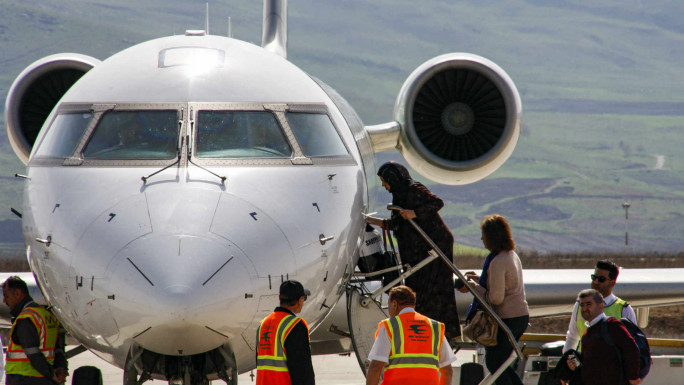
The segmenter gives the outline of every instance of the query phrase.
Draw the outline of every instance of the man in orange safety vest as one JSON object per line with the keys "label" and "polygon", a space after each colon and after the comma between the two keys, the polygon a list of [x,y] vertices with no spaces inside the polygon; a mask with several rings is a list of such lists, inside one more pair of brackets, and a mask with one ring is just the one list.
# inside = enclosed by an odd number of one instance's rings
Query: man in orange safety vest
{"label": "man in orange safety vest", "polygon": [[397,286],[389,291],[389,318],[380,322],[376,334],[376,339],[368,357],[371,360],[366,379],[366,385],[377,385],[379,381],[384,367],[383,385],[440,385],[451,384],[452,374],[451,364],[456,358],[445,337],[445,327],[443,323],[431,319],[415,311],[416,299],[415,292],[407,286]]}
{"label": "man in orange safety vest", "polygon": [[302,311],[303,305],[310,293],[298,281],[288,280],[281,284],[279,292],[280,305],[268,316],[262,321],[257,333],[257,366],[256,385],[315,385],[315,380],[311,357],[308,326],[304,320],[295,315]]}

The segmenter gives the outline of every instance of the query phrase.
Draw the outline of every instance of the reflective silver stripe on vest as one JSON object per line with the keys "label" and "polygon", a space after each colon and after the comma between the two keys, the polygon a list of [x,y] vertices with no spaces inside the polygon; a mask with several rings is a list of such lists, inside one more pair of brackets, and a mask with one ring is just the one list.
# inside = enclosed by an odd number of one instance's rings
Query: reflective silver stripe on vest
{"label": "reflective silver stripe on vest", "polygon": [[439,363],[438,360],[433,357],[396,357],[389,360],[388,366],[405,365],[432,365],[438,367]]}
{"label": "reflective silver stripe on vest", "polygon": [[40,353],[40,349],[36,347],[31,347],[29,348],[25,348],[24,350],[25,354],[29,355],[34,354]]}
{"label": "reflective silver stripe on vest", "polygon": [[36,302],[29,302],[22,310],[19,316],[29,314],[33,315],[23,319],[35,320],[38,324],[37,329],[39,336],[39,340],[40,345],[44,347],[46,343],[47,333],[45,322],[41,314],[31,308],[33,308],[40,306],[34,303]]}
{"label": "reflective silver stripe on vest", "polygon": [[258,358],[257,361],[257,366],[260,367],[265,366],[274,367],[278,367],[287,368],[287,364],[286,361],[273,359]]}
{"label": "reflective silver stripe on vest", "polygon": [[401,326],[397,317],[393,317],[389,319],[391,325],[393,333],[394,346],[395,350],[395,354],[400,354],[402,351],[402,343],[401,336],[402,330],[400,330]]}
{"label": "reflective silver stripe on vest", "polygon": [[433,335],[434,344],[433,347],[433,354],[436,356],[440,355],[439,354],[439,343],[441,342],[440,337],[440,327],[439,322],[434,320],[430,319],[431,325],[432,323]]}
{"label": "reflective silver stripe on vest", "polygon": [[[19,351],[15,352],[7,351],[6,359],[11,360],[28,359],[28,358],[24,351]],[[26,348],[29,350],[29,354],[41,353],[48,359],[55,357],[55,350],[41,351],[36,348]],[[36,352],[32,351],[32,349],[36,349]]]}
{"label": "reflective silver stripe on vest", "polygon": [[280,321],[276,342],[276,356],[280,357],[284,357],[284,353],[283,346],[284,342],[282,337],[286,328],[285,326],[292,320],[297,317],[292,315],[287,315]]}

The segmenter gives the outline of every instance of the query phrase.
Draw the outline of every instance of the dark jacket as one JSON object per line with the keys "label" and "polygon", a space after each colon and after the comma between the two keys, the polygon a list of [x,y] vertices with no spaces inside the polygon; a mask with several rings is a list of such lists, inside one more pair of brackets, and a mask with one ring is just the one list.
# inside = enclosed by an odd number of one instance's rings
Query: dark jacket
{"label": "dark jacket", "polygon": [[[452,338],[460,335],[459,320],[453,288],[453,273],[441,258],[437,258],[405,280],[407,286],[411,287],[416,292],[417,298],[416,311],[445,324],[447,337]],[[442,219],[438,212],[444,205],[443,201],[418,182],[414,182],[406,189],[403,199],[402,208],[414,210],[417,217],[413,220],[432,240],[448,258],[453,261],[453,235]],[[389,221],[389,226],[396,238],[402,263],[413,266],[425,259],[432,248],[410,223],[394,211],[392,217]]]}
{"label": "dark jacket", "polygon": [[[298,322],[291,330],[284,342],[284,347],[287,358],[287,365],[292,385],[315,385],[315,377],[311,357],[309,334],[307,327],[303,322]],[[297,316],[287,308],[279,306],[274,311],[284,312],[293,315]],[[257,334],[257,344],[259,337]]]}
{"label": "dark jacket", "polygon": [[[582,337],[582,379],[584,385],[610,385],[627,384],[629,380],[639,379],[639,352],[635,341],[620,321],[614,318],[608,318],[604,321],[598,322],[589,328]],[[615,344],[615,347],[609,345],[607,341],[601,336],[601,322],[607,322],[607,329]],[[621,350],[624,363],[620,363],[616,347]]]}
{"label": "dark jacket", "polygon": [[[414,221],[440,248],[447,256],[451,257],[453,253],[453,235],[442,219],[438,212],[444,205],[442,199],[430,192],[426,187],[419,183],[414,183],[408,188],[402,208],[413,210],[417,216]],[[394,212],[389,222],[389,226],[397,239],[399,250],[402,255],[402,262],[407,262],[413,265],[419,262],[426,256],[428,251],[432,248],[413,227],[410,223]]]}
{"label": "dark jacket", "polygon": [[[54,368],[61,367],[67,369],[67,360],[64,352],[65,342],[64,332],[60,332],[57,341],[55,355],[54,366],[51,366],[43,354],[39,352],[34,354],[27,354],[32,366],[45,377],[43,378],[6,374],[6,385],[34,385],[53,384],[55,383],[51,380],[54,374]],[[29,295],[28,296],[11,310],[12,321],[15,326],[11,338],[14,343],[21,345],[23,349],[32,348],[40,348],[40,337],[33,323],[28,319],[15,320],[26,306],[37,306]]]}

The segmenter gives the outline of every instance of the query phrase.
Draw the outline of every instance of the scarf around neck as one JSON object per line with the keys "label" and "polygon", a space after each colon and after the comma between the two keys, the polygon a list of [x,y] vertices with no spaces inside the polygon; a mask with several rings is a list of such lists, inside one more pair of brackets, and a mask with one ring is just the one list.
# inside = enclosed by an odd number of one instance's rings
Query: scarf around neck
{"label": "scarf around neck", "polygon": [[[486,257],[478,283],[482,287],[487,288],[488,269],[491,262],[497,254],[490,252],[490,254]],[[478,309],[482,306],[478,300],[474,298],[467,312],[466,319],[466,324],[468,324]]]}

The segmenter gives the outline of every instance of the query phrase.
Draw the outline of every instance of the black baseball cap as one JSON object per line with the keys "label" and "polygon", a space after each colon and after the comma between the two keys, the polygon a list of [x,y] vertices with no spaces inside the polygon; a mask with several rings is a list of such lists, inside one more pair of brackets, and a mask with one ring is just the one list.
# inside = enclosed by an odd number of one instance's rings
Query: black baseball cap
{"label": "black baseball cap", "polygon": [[309,290],[304,289],[303,285],[299,282],[294,280],[287,280],[281,284],[279,292],[281,300],[299,300],[300,297],[307,297],[311,294]]}

